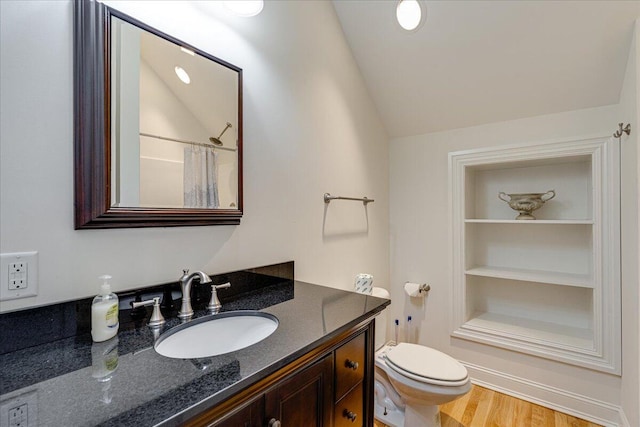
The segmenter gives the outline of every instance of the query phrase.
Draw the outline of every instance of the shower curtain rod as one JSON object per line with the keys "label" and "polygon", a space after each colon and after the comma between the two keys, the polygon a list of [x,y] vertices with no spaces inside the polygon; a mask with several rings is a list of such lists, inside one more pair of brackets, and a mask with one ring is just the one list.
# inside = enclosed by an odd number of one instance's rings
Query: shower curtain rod
{"label": "shower curtain rod", "polygon": [[229,148],[221,146],[217,146],[210,143],[201,143],[197,142],[166,137],[151,134],[140,132],[139,135],[163,140],[170,141],[187,144],[200,146],[212,148],[217,150],[221,150],[234,152],[238,150],[235,148]]}

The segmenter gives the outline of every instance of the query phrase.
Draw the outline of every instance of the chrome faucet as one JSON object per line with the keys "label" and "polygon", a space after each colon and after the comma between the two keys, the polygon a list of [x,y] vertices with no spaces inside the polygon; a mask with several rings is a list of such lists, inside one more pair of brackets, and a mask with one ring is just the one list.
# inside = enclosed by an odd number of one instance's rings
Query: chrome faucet
{"label": "chrome faucet", "polygon": [[201,284],[211,283],[211,278],[206,274],[200,271],[189,274],[189,269],[183,270],[183,274],[179,280],[182,294],[182,303],[181,308],[178,314],[178,318],[185,320],[190,319],[194,313],[191,304],[191,288],[193,279],[198,277]]}

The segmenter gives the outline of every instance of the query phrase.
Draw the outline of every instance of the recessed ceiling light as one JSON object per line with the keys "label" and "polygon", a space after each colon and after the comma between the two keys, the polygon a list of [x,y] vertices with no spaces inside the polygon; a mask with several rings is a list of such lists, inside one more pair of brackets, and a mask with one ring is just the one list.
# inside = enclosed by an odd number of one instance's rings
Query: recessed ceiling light
{"label": "recessed ceiling light", "polygon": [[174,69],[176,74],[181,81],[186,84],[190,84],[190,78],[187,72],[182,68],[178,66],[177,65]]}
{"label": "recessed ceiling light", "polygon": [[410,31],[415,30],[421,24],[423,13],[420,3],[416,0],[400,0],[397,5],[396,12],[396,17],[398,22],[403,29]]}
{"label": "recessed ceiling light", "polygon": [[264,0],[227,0],[223,2],[226,8],[235,14],[242,17],[249,17],[254,16],[260,13],[264,6]]}

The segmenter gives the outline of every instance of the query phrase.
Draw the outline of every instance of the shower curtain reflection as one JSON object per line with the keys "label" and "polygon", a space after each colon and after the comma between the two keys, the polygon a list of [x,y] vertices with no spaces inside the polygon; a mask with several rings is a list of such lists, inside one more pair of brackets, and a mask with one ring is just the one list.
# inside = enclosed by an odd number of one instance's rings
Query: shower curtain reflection
{"label": "shower curtain reflection", "polygon": [[217,164],[217,154],[213,148],[190,145],[184,148],[184,208],[219,208],[218,184],[217,173],[218,169]]}

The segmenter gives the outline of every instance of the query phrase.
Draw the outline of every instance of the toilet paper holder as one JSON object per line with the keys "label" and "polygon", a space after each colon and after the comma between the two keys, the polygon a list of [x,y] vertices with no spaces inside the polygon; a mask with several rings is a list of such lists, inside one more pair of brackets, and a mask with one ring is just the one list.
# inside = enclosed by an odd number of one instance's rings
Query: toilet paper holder
{"label": "toilet paper holder", "polygon": [[409,282],[405,282],[404,289],[407,294],[412,297],[424,297],[427,292],[431,290],[431,286],[425,283],[422,284],[418,283]]}

